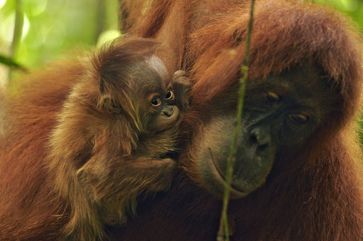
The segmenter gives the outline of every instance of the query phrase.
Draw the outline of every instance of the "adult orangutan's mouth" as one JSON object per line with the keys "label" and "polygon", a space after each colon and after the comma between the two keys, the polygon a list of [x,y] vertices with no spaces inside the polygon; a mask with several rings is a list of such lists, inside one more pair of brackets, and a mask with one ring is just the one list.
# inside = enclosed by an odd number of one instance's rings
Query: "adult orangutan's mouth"
{"label": "adult orangutan's mouth", "polygon": [[211,173],[218,184],[220,186],[222,186],[222,188],[218,188],[224,191],[220,194],[223,195],[225,189],[228,188],[230,189],[230,197],[233,198],[238,198],[245,197],[249,192],[244,191],[233,185],[233,180],[232,183],[228,185],[226,181],[226,176],[220,168],[218,164],[216,163],[214,158],[210,158],[209,164]]}

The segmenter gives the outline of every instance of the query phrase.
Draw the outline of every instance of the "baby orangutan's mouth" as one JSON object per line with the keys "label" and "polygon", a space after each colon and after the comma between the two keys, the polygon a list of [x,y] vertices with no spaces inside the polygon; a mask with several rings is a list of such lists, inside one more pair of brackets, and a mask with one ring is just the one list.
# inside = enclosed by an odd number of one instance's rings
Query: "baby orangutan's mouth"
{"label": "baby orangutan's mouth", "polygon": [[160,134],[164,132],[170,132],[172,136],[174,134],[173,132],[174,130],[175,134],[178,132],[178,129],[183,119],[181,114],[179,114],[178,117],[176,117],[174,121],[166,125],[162,128],[157,130],[155,130],[153,134]]}

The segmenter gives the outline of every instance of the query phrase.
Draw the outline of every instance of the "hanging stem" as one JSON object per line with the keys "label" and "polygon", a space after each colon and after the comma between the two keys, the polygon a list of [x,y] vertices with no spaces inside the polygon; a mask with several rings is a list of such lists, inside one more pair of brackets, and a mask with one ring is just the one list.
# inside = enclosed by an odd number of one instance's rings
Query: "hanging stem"
{"label": "hanging stem", "polygon": [[[22,0],[15,0],[15,19],[13,35],[12,42],[10,48],[10,58],[14,60],[16,60],[17,53],[21,39],[22,35],[24,20],[23,10],[22,5]],[[11,79],[12,71],[10,68],[9,73],[9,80]]]}
{"label": "hanging stem", "polygon": [[217,236],[217,241],[230,241],[230,233],[228,221],[228,214],[227,214],[230,195],[231,185],[233,173],[234,164],[236,159],[237,147],[239,136],[242,130],[242,118],[244,102],[245,91],[246,81],[248,80],[249,60],[251,40],[252,31],[253,27],[254,15],[254,10],[255,0],[251,0],[250,5],[249,21],[248,23],[244,59],[240,70],[241,72],[241,77],[239,81],[239,93],[237,108],[237,120],[235,129],[227,160],[226,180],[224,190],[223,203],[219,229]]}
{"label": "hanging stem", "polygon": [[96,26],[95,41],[96,45],[98,41],[100,36],[103,32],[105,30],[106,24],[106,7],[107,1],[105,0],[98,0],[97,3],[97,11]]}

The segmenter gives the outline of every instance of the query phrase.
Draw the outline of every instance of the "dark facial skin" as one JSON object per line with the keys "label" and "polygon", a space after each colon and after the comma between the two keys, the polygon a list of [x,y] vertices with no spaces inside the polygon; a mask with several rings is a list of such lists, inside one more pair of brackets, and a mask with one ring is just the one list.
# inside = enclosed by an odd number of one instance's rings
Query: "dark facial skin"
{"label": "dark facial skin", "polygon": [[173,104],[175,97],[173,91],[169,90],[170,91],[163,91],[159,92],[151,93],[147,99],[147,102],[149,106],[148,114],[150,119],[147,125],[147,129],[155,132],[159,132],[167,129],[173,126],[178,121],[179,117],[179,110],[177,106]]}
{"label": "dark facial skin", "polygon": [[[153,108],[154,106],[158,109],[156,109],[157,113],[155,117],[152,120],[150,124],[150,129],[154,129],[156,131],[162,131],[170,127],[178,120],[179,114],[179,110],[176,106],[167,104],[167,101],[157,101],[157,100],[162,98],[159,97],[155,97],[157,98],[153,98],[152,102]],[[161,102],[161,104],[156,104],[154,103],[158,103]]]}
{"label": "dark facial skin", "polygon": [[159,132],[167,129],[175,125],[175,124],[180,118],[180,111],[185,111],[189,106],[190,96],[189,92],[190,88],[190,82],[185,72],[180,70],[175,73],[169,86],[170,87],[166,87],[160,75],[154,72],[154,69],[149,67],[148,71],[149,73],[145,74],[146,65],[143,72],[139,72],[144,76],[138,76],[139,80],[144,80],[137,86],[147,86],[146,91],[137,94],[144,96],[144,102],[141,108],[141,115],[146,121],[146,130],[150,132]]}
{"label": "dark facial skin", "polygon": [[[327,80],[321,78],[318,70],[309,65],[302,65],[280,75],[263,80],[251,80],[247,83],[245,103],[243,117],[243,130],[239,136],[237,156],[234,167],[232,186],[232,196],[236,198],[245,196],[264,184],[278,156],[291,159],[308,141],[314,131],[325,121],[325,117],[332,111],[334,106],[331,99],[333,88],[328,86]],[[225,179],[226,161],[230,148],[234,131],[235,119],[235,100],[227,101],[221,109],[221,114],[211,118],[206,127],[209,131],[204,131],[202,136],[198,136],[197,139],[208,140],[203,143],[199,142],[195,158],[200,161],[199,168],[204,185],[213,193],[219,196],[223,194],[224,188],[223,184]],[[230,113],[222,112],[230,108]]]}
{"label": "dark facial skin", "polygon": [[186,75],[184,71],[180,70],[174,73],[173,78],[168,91],[163,90],[158,93],[154,93],[149,98],[152,108],[153,117],[151,122],[150,129],[161,131],[166,129],[173,125],[178,119],[179,114],[180,110],[184,111],[189,108],[190,104],[190,82]]}

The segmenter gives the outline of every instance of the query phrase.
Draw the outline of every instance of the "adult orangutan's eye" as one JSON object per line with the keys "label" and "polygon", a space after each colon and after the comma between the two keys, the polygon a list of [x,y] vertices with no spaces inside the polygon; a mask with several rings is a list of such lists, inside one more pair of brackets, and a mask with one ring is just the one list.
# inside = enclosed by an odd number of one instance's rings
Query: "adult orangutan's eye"
{"label": "adult orangutan's eye", "polygon": [[270,91],[266,93],[266,99],[270,102],[278,102],[282,99],[281,98],[277,93]]}
{"label": "adult orangutan's eye", "polygon": [[306,124],[309,120],[310,119],[309,115],[301,113],[297,113],[299,114],[291,114],[288,116],[290,120],[296,124]]}

